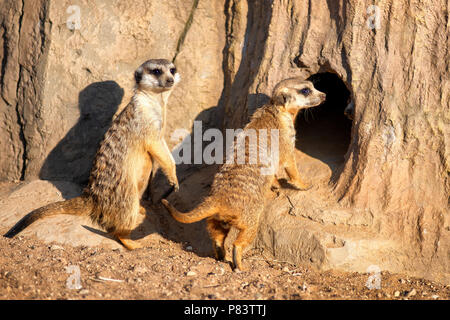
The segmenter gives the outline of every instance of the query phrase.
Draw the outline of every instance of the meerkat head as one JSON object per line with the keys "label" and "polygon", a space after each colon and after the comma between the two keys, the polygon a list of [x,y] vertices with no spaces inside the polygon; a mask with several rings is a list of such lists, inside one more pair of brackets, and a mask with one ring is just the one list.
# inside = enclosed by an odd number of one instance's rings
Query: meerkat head
{"label": "meerkat head", "polygon": [[174,64],[168,60],[162,59],[150,59],[142,64],[135,72],[135,77],[136,87],[141,90],[150,91],[158,93],[171,90],[180,80],[180,76]]}
{"label": "meerkat head", "polygon": [[352,97],[349,97],[346,108],[344,109],[344,113],[346,117],[350,120],[354,120],[354,110],[355,112],[354,101],[350,98]]}
{"label": "meerkat head", "polygon": [[317,106],[324,102],[326,97],[325,93],[318,91],[310,81],[306,81],[299,78],[290,78],[282,81],[277,84],[273,91],[271,102],[276,105],[283,106],[295,116],[299,110]]}

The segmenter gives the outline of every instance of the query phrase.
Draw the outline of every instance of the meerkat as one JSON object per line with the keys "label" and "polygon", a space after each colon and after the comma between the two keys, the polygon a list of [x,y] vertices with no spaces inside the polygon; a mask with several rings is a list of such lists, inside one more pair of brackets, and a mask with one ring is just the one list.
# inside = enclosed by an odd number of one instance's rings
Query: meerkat
{"label": "meerkat", "polygon": [[135,83],[134,94],[130,102],[113,121],[100,144],[92,167],[88,184],[80,196],[69,200],[53,203],[35,210],[25,216],[3,236],[12,237],[38,219],[59,214],[84,215],[89,216],[91,220],[101,226],[121,242],[127,249],[131,250],[142,247],[139,243],[130,239],[130,234],[145,213],[145,208],[141,206],[140,200],[148,184],[154,161],[158,163],[168,179],[173,189],[178,190],[178,183],[175,162],[164,139],[164,131],[167,119],[166,112],[167,101],[174,87],[180,80],[180,76],[174,64],[166,59],[152,59],[143,63],[134,73]]}
{"label": "meerkat", "polygon": [[[295,158],[295,135],[294,120],[299,110],[320,105],[325,99],[325,94],[315,89],[312,83],[298,78],[291,78],[282,81],[274,88],[271,100],[268,104],[256,111],[248,124],[244,127],[243,131],[256,130],[259,139],[267,133],[268,146],[274,143],[278,143],[279,151],[279,161],[272,159],[275,163],[275,167],[272,173],[261,174],[261,169],[267,169],[267,163],[261,156],[255,164],[243,163],[245,164],[228,163],[224,164],[214,178],[210,193],[199,206],[187,213],[182,214],[165,199],[161,199],[162,203],[176,220],[183,223],[192,223],[207,218],[207,229],[212,241],[216,258],[221,261],[225,256],[224,242],[232,225],[238,229],[239,233],[233,244],[233,267],[238,270],[244,270],[241,259],[243,251],[254,239],[257,233],[260,217],[263,211],[267,192],[274,186],[278,186],[277,172],[278,168],[282,168],[286,171],[290,185],[299,190],[307,190],[310,186],[302,180],[298,171]],[[269,130],[278,129],[278,140],[271,141]],[[245,148],[246,160],[251,152],[246,144]],[[269,159],[274,154],[268,154]]]}
{"label": "meerkat", "polygon": [[348,119],[353,121],[354,119],[354,102],[350,97],[344,110],[344,114]]}

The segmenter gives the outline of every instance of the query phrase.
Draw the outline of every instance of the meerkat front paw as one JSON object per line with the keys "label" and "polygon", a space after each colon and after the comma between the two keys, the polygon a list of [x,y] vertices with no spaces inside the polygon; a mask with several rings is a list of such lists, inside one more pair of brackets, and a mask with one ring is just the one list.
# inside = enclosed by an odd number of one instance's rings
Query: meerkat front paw
{"label": "meerkat front paw", "polygon": [[179,190],[179,185],[178,181],[171,183],[171,187],[174,192],[178,192]]}
{"label": "meerkat front paw", "polygon": [[289,181],[289,185],[290,184],[296,189],[302,191],[306,191],[312,188],[312,184],[308,184],[301,181]]}
{"label": "meerkat front paw", "polygon": [[279,196],[281,191],[279,190],[281,189],[279,185],[272,185],[270,189],[276,196],[277,197]]}
{"label": "meerkat front paw", "polygon": [[159,199],[158,201],[152,203],[160,203],[162,199],[166,199],[168,196],[174,192],[178,192],[179,188],[179,185],[177,181],[175,182],[171,182],[170,184],[170,188],[167,189]]}

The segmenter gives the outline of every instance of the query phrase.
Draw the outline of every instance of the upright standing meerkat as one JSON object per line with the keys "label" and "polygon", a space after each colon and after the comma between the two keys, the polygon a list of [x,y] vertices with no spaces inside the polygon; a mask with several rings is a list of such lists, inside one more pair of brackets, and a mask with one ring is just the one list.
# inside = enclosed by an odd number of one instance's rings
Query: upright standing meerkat
{"label": "upright standing meerkat", "polygon": [[[207,229],[213,242],[216,258],[220,260],[225,257],[225,250],[224,243],[231,226],[238,229],[239,233],[233,244],[233,263],[235,268],[243,270],[241,259],[243,250],[253,241],[257,233],[260,216],[263,211],[267,192],[279,183],[276,174],[279,168],[284,168],[289,178],[289,183],[299,190],[304,190],[310,187],[300,178],[295,159],[295,135],[294,120],[299,110],[319,105],[325,100],[325,94],[315,89],[312,83],[298,78],[291,78],[282,81],[275,87],[270,103],[257,110],[243,130],[244,134],[253,130],[257,134],[259,143],[265,138],[267,149],[272,149],[272,143],[278,143],[278,158],[272,153],[267,153],[269,161],[263,161],[265,157],[260,157],[253,164],[245,162],[241,164],[236,163],[237,152],[233,163],[225,163],[215,176],[209,196],[196,209],[184,214],[179,212],[164,198],[162,203],[176,220],[183,223],[192,223],[207,218]],[[247,161],[256,149],[245,143],[245,157]],[[278,141],[272,141],[270,130],[278,131]],[[274,164],[274,170],[262,173],[262,170],[267,169],[269,163]],[[236,142],[234,146],[236,152]]]}
{"label": "upright standing meerkat", "polygon": [[158,162],[174,189],[178,191],[178,183],[175,162],[164,139],[164,131],[166,124],[166,107],[168,99],[174,87],[180,80],[180,76],[172,62],[164,59],[152,59],[143,63],[135,72],[135,90],[131,101],[115,119],[103,139],[98,150],[92,167],[88,184],[81,196],[69,200],[53,203],[35,210],[25,216],[10,230],[6,233],[4,237],[12,237],[35,221],[44,217],[60,214],[87,215],[96,223],[112,234],[128,249],[141,248],[140,244],[130,239],[130,234],[145,213],[145,209],[140,205],[140,200],[148,184],[154,161]]}

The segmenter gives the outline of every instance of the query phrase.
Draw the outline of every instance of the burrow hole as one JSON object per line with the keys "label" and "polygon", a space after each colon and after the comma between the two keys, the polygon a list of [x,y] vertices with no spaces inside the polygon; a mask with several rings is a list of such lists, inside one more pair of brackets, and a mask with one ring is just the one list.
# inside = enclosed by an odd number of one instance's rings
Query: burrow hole
{"label": "burrow hole", "polygon": [[343,81],[334,73],[327,72],[314,74],[307,79],[312,82],[317,90],[324,92],[327,96],[326,101],[320,106],[308,109],[302,110],[299,114],[296,120],[297,137],[296,146],[299,150],[313,158],[317,159],[328,165],[333,174],[337,174],[342,167],[345,160],[345,155],[348,149],[351,139],[351,133],[352,121],[343,113],[350,101],[350,92]]}

